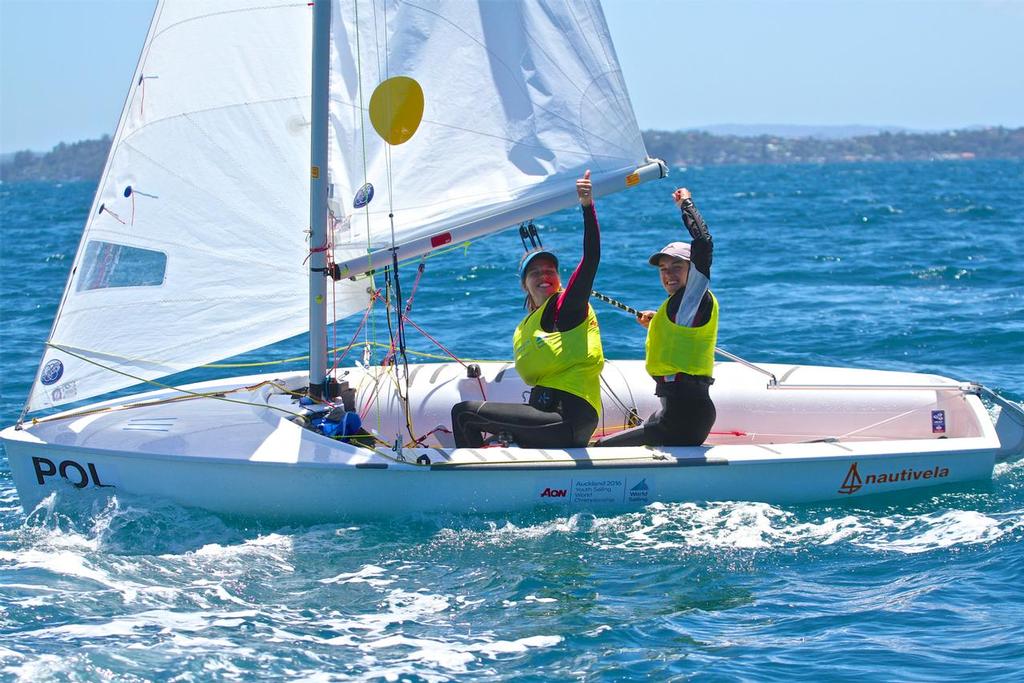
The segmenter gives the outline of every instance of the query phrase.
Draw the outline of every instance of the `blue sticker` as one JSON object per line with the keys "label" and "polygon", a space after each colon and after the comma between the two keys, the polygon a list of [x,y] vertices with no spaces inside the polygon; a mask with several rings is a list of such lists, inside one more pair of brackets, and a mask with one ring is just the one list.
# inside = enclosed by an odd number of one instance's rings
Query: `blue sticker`
{"label": "blue sticker", "polygon": [[645,503],[649,502],[650,488],[646,481],[646,477],[637,484],[628,489],[628,498],[629,502],[636,502]]}
{"label": "blue sticker", "polygon": [[931,410],[932,428],[932,433],[945,433],[946,431],[945,410]]}
{"label": "blue sticker", "polygon": [[354,208],[358,209],[363,208],[368,205],[373,198],[374,194],[374,188],[371,183],[367,183],[359,188],[354,197],[353,204]]}
{"label": "blue sticker", "polygon": [[45,365],[41,374],[40,380],[43,385],[51,385],[57,382],[63,375],[64,367],[61,361],[56,359],[50,361]]}

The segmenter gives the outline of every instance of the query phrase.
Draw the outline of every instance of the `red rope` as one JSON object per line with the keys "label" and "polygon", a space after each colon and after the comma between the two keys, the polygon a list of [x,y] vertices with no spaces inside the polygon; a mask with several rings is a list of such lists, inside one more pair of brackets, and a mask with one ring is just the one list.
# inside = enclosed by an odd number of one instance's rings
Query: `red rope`
{"label": "red rope", "polygon": [[[464,367],[468,368],[467,364],[457,357],[453,353],[414,322],[406,316],[405,320],[409,323],[429,340],[450,356],[453,359]],[[481,378],[477,377],[477,381],[480,388],[483,400],[487,400],[485,388]]]}
{"label": "red rope", "polygon": [[424,441],[430,436],[435,433],[440,432],[448,434],[452,434],[453,432],[442,425],[440,425],[418,438],[414,439],[413,445],[425,446]]}
{"label": "red rope", "polygon": [[357,338],[365,325],[372,310],[372,308],[375,302],[375,298],[371,298],[370,304],[367,308],[366,311],[349,344],[342,355],[337,356],[334,364],[331,371],[336,370],[342,360],[344,359],[354,346]]}
{"label": "red rope", "polygon": [[311,248],[309,252],[303,262],[305,264],[313,254],[328,251],[331,247],[329,239],[324,242],[323,246],[316,248]]}
{"label": "red rope", "polygon": [[[603,438],[606,436],[619,433],[633,428],[635,427],[627,427],[623,428],[603,428],[595,431],[594,436],[598,438]],[[750,435],[748,433],[741,431],[734,430],[732,431],[713,431],[709,432],[709,436],[714,435],[726,435],[740,437],[745,437]]]}
{"label": "red rope", "polygon": [[[468,368],[467,364],[459,358],[446,347],[433,337],[406,315],[402,315],[404,321],[409,323],[427,339],[461,365]],[[381,365],[385,365],[388,359],[394,354],[395,346],[393,340],[391,346]],[[483,399],[487,400],[485,388],[481,378],[477,377],[477,381],[480,388]],[[374,297],[383,300],[378,289],[374,294]]]}

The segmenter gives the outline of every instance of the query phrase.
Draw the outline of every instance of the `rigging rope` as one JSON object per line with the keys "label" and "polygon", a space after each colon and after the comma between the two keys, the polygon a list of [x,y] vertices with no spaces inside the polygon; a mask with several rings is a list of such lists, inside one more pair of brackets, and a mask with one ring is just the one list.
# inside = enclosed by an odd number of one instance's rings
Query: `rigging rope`
{"label": "rigging rope", "polygon": [[[439,341],[428,333],[408,316],[404,316],[406,321],[411,325],[427,339],[436,346],[447,354],[449,358],[457,362],[468,369],[469,365],[457,356]],[[480,388],[483,400],[487,400],[486,391],[481,378],[477,377],[477,381]],[[443,357],[415,352],[409,352],[418,355],[427,357],[444,359]]]}
{"label": "rigging rope", "polygon": [[[367,307],[362,319],[353,335],[352,339],[341,355],[337,354],[339,347],[335,346],[333,350],[335,357],[335,362],[331,369],[331,373],[335,372],[339,366],[341,361],[346,357],[349,352],[355,345],[356,340],[366,323],[372,311],[376,298],[371,296],[370,304]],[[333,326],[336,334],[337,324],[336,319]]]}
{"label": "rigging rope", "polygon": [[[155,400],[157,404],[165,401],[182,400],[186,398],[210,398],[236,404],[264,407],[291,415],[301,417],[301,414],[276,406],[224,398],[228,391],[221,391],[210,393],[196,392],[176,386],[162,383],[149,379],[142,378],[95,361],[79,354],[75,353],[64,347],[46,341],[46,345],[87,363],[132,379],[141,384],[148,384],[162,388],[180,392],[188,396],[171,399],[165,399]],[[123,406],[97,408],[69,415],[61,415],[61,419],[72,417],[81,414],[89,414],[115,408],[119,409]],[[256,385],[238,388],[231,392],[246,390],[254,390],[260,386],[268,384],[283,388],[271,382],[261,382]],[[315,401],[317,400],[305,392],[296,392],[282,388],[288,393],[295,396],[304,396]],[[52,418],[34,418],[33,423],[45,421]]]}

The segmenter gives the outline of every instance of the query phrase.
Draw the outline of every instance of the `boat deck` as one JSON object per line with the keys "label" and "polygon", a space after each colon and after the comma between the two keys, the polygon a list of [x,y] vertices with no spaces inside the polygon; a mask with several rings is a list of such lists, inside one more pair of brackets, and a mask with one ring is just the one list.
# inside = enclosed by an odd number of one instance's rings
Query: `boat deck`
{"label": "boat deck", "polygon": [[[508,363],[483,363],[481,380],[467,378],[463,367],[450,363],[413,368],[410,402],[417,407],[412,422],[421,429],[437,425],[421,447],[412,447],[393,385],[379,369],[352,371],[346,376],[357,390],[356,403],[368,411],[367,426],[379,433],[381,441],[372,449],[339,442],[300,426],[295,420],[302,408],[290,393],[303,387],[303,375],[256,376],[192,385],[189,390],[215,396],[182,398],[180,394],[164,391],[117,401],[29,426],[22,434],[24,438],[68,450],[85,449],[171,458],[380,468],[430,466],[441,469],[662,466],[720,464],[738,458],[750,461],[788,457],[847,457],[853,452],[868,454],[905,451],[899,442],[913,442],[915,450],[950,450],[952,438],[968,449],[973,438],[983,436],[979,398],[954,390],[960,385],[946,378],[903,373],[795,366],[767,366],[780,377],[824,385],[826,389],[768,389],[763,376],[735,363],[718,363],[713,394],[719,417],[705,445],[698,447],[630,447],[570,449],[530,449],[499,447],[455,449],[447,425],[451,405],[484,392],[491,400],[513,400],[523,394],[524,385]],[[609,361],[605,373],[605,393],[619,397],[630,396],[641,415],[657,406],[640,361]],[[611,430],[621,406],[605,398],[605,425]],[[875,385],[934,384],[942,389],[883,389]]]}

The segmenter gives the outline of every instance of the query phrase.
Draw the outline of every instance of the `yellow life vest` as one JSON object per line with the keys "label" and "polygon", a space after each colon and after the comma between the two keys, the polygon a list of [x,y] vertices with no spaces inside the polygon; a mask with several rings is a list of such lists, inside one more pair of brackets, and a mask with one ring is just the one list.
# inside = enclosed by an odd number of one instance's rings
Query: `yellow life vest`
{"label": "yellow life vest", "polygon": [[515,330],[513,340],[516,373],[530,386],[542,386],[562,390],[583,398],[601,415],[600,376],[604,363],[604,358],[597,319],[592,307],[588,306],[587,318],[579,325],[565,332],[546,332],[540,327],[544,309],[558,298],[553,295],[545,304],[524,318]]}
{"label": "yellow life vest", "polygon": [[712,310],[708,322],[699,327],[678,326],[667,317],[668,299],[662,304],[649,324],[646,342],[646,370],[652,376],[666,376],[681,373],[708,377],[712,376],[719,317],[719,308],[717,300],[712,293]]}

